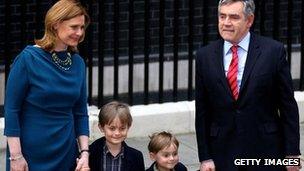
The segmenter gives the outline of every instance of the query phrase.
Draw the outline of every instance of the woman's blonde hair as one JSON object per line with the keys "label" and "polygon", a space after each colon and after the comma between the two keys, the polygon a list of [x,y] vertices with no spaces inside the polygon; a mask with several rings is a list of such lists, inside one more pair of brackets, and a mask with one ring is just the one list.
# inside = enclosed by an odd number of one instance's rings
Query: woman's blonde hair
{"label": "woman's blonde hair", "polygon": [[[54,29],[54,25],[60,22],[71,19],[78,16],[84,15],[85,19],[85,29],[86,29],[90,21],[90,19],[85,9],[80,3],[75,1],[76,0],[60,0],[52,6],[48,11],[45,17],[45,30],[44,35],[41,39],[37,39],[36,38],[35,43],[45,50],[50,51],[54,49],[55,48],[55,44],[57,37],[56,30]],[[77,51],[77,47],[72,47],[68,46],[68,51],[72,51],[73,52]],[[81,37],[79,42],[83,41],[85,36],[85,32]]]}

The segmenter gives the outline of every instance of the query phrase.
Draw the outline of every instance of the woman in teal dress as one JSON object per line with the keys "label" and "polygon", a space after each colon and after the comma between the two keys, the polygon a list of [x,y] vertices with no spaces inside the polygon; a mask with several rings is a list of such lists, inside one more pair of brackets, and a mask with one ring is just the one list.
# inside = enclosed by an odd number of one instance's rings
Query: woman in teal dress
{"label": "woman in teal dress", "polygon": [[27,46],[14,60],[8,80],[6,89],[5,102],[5,129],[4,133],[7,137],[8,144],[6,169],[13,171],[19,170],[24,171],[28,170],[33,171],[60,171],[77,170],[88,170],[88,140],[89,132],[87,108],[86,81],[85,64],[83,60],[77,53],[77,46],[84,38],[85,29],[89,22],[89,18],[85,10],[80,4],[70,0],[60,0],[50,8],[46,15],[45,22],[45,33],[43,38],[35,41],[36,45],[32,46]]}

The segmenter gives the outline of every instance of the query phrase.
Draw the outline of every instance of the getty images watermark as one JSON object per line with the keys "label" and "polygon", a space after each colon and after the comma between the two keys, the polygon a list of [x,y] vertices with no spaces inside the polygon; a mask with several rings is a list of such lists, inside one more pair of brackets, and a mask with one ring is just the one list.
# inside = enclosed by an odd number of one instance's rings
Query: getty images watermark
{"label": "getty images watermark", "polygon": [[241,166],[300,166],[301,163],[300,158],[294,158],[276,159],[244,159],[238,158],[234,160],[234,165]]}

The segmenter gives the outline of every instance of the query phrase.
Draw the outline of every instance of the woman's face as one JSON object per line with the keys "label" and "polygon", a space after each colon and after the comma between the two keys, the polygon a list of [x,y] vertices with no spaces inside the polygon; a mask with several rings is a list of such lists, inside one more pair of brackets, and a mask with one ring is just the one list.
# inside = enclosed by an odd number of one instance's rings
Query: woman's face
{"label": "woman's face", "polygon": [[55,49],[56,51],[65,50],[66,50],[67,46],[69,46],[76,47],[84,33],[85,22],[85,18],[84,15],[80,15],[78,16],[77,16],[68,20],[65,20],[59,23],[55,24],[54,28],[56,31],[57,35],[57,39]]}

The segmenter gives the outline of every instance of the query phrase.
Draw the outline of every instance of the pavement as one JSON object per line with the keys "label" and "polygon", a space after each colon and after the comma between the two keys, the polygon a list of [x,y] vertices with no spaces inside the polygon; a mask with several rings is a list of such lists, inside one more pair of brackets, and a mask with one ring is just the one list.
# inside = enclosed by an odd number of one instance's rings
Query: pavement
{"label": "pavement", "polygon": [[[180,145],[179,146],[179,152],[180,162],[181,162],[187,167],[189,171],[195,171],[199,169],[199,163],[197,153],[197,146],[195,133],[189,133],[187,134],[181,134],[175,135],[179,141]],[[144,155],[145,166],[148,167],[152,164],[152,162],[149,157],[148,152],[147,146],[149,141],[149,137],[138,137],[134,138],[127,138],[126,143],[130,146],[135,148],[141,151]],[[300,147],[301,153],[303,153],[304,149],[304,123],[303,121],[300,125],[300,138],[301,136],[300,143]],[[304,168],[302,168],[301,171],[304,171]],[[302,167],[304,163],[302,161]],[[304,155],[302,154],[302,159]]]}
{"label": "pavement", "polygon": [[[175,135],[179,141],[180,145],[179,146],[179,152],[180,162],[181,162],[187,167],[189,171],[195,171],[199,169],[199,165],[197,153],[197,147],[195,133],[188,133],[186,134],[179,134]],[[146,168],[150,166],[152,162],[149,157],[148,152],[147,146],[149,141],[149,137],[138,137],[134,138],[127,138],[126,143],[130,146],[142,151],[144,158]],[[302,153],[304,152],[304,123],[303,121],[300,125],[300,149]],[[0,149],[0,157],[3,159],[5,158],[5,153],[4,149]],[[4,170],[5,162],[1,159],[0,166],[0,170]],[[301,166],[304,166],[303,162]],[[300,170],[304,171],[304,168]]]}

